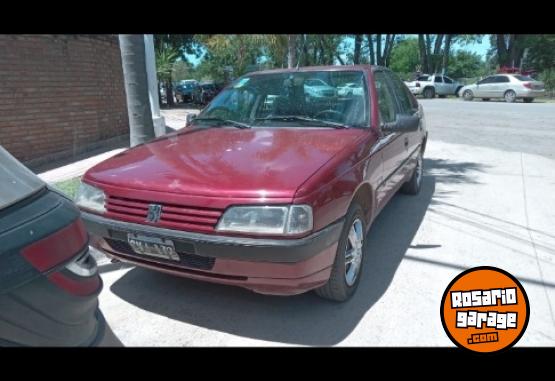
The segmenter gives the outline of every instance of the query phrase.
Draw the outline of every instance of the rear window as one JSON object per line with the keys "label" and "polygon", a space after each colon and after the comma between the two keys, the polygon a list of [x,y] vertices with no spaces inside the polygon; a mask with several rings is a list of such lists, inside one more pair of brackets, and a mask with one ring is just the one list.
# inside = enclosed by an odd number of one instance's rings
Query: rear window
{"label": "rear window", "polygon": [[514,75],[514,77],[520,81],[534,81],[534,79],[528,76],[518,75]]}
{"label": "rear window", "polygon": [[45,186],[44,182],[26,167],[14,158],[10,153],[0,146],[0,210],[4,209],[11,205],[28,197]]}

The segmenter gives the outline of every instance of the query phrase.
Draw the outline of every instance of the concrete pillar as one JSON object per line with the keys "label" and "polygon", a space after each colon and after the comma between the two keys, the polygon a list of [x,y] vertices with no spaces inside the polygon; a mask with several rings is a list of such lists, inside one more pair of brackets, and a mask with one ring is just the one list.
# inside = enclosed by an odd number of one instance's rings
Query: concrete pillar
{"label": "concrete pillar", "polygon": [[160,115],[159,101],[158,80],[157,81],[154,44],[153,34],[144,34],[145,48],[145,57],[150,103],[155,133],[157,137],[166,134],[165,118]]}

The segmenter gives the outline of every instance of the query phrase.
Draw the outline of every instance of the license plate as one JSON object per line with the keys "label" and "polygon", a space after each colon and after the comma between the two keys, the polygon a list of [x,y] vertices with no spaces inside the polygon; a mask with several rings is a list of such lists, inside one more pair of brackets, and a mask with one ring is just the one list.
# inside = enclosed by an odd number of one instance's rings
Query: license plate
{"label": "license plate", "polygon": [[177,253],[176,253],[173,241],[167,239],[130,233],[128,235],[128,243],[137,254],[155,257],[175,261],[181,261]]}

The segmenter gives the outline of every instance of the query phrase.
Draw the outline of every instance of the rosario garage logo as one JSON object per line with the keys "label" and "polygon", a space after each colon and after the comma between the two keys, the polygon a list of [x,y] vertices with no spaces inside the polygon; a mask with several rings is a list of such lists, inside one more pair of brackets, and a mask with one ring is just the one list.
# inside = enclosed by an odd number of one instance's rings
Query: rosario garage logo
{"label": "rosario garage logo", "polygon": [[448,286],[443,296],[441,304],[441,317],[443,326],[448,336],[458,346],[476,352],[486,353],[497,352],[511,347],[519,340],[525,331],[529,318],[529,302],[524,289],[518,280],[506,271],[493,267],[476,267],[459,274]]}

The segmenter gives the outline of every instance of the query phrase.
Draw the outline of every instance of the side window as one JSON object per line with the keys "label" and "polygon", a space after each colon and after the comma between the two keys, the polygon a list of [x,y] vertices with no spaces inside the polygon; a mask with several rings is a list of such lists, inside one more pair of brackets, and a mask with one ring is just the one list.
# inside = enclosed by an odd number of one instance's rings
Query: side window
{"label": "side window", "polygon": [[453,82],[453,80],[447,77],[442,77],[444,78],[444,82],[450,84],[454,83]]}
{"label": "side window", "polygon": [[437,83],[442,83],[442,77],[440,76],[435,76],[434,78],[434,82]]}
{"label": "side window", "polygon": [[395,101],[390,89],[387,83],[387,79],[383,71],[378,71],[374,73],[376,91],[377,89],[378,104],[380,115],[381,121],[386,123],[395,121],[396,117],[395,105]]}
{"label": "side window", "polygon": [[506,76],[496,76],[495,79],[495,83],[506,83],[510,82],[509,78]]}
{"label": "side window", "polygon": [[405,114],[409,115],[414,113],[418,108],[418,104],[410,94],[409,96],[409,91],[405,84],[400,80],[396,74],[391,72],[387,72],[387,75],[393,88],[394,94],[399,102],[400,110],[401,114]]}
{"label": "side window", "polygon": [[487,84],[492,83],[495,79],[495,77],[493,76],[489,76],[491,77],[487,77],[478,82],[478,84]]}

